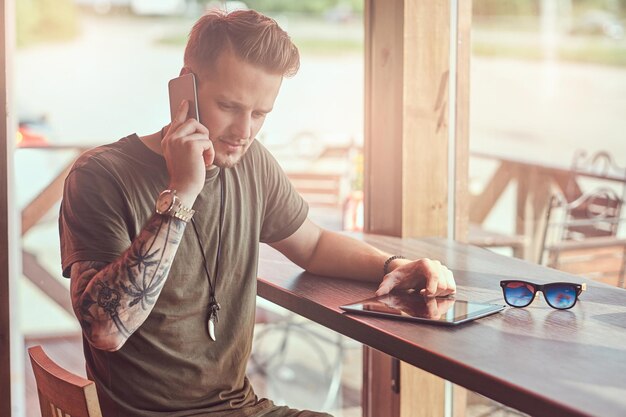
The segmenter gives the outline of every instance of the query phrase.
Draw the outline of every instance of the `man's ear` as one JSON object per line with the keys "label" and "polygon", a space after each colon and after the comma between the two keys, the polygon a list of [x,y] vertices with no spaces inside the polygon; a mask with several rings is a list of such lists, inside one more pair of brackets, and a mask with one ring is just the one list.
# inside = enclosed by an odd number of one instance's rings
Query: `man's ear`
{"label": "man's ear", "polygon": [[180,71],[179,77],[180,76],[185,75],[191,73],[192,73],[191,69],[187,67],[182,67]]}

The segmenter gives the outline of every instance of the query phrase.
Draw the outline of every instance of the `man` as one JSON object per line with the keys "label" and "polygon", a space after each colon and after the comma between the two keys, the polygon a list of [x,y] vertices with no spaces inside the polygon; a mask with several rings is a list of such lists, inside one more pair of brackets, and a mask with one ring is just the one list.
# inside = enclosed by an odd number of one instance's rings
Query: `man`
{"label": "man", "polygon": [[270,400],[257,398],[245,375],[253,334],[259,241],[267,243],[313,274],[341,277],[363,277],[378,283],[385,276],[377,292],[382,295],[393,289],[418,289],[427,297],[454,293],[455,281],[447,268],[432,260],[407,261],[336,233],[324,230],[307,219],[308,207],[266,150],[254,139],[276,99],[283,77],[295,74],[300,63],[297,49],[274,21],[252,10],[229,13],[213,12],[201,18],[191,31],[181,74],[194,73],[197,80],[200,121],[186,118],[189,103],[183,100],[172,123],[156,133],[142,137],[133,135],[87,152],[75,164],[66,181],[60,220],[63,275],[70,276],[73,307],[82,327],[88,376],[96,382],[104,417],[161,416],[313,416],[322,414],[275,406]]}

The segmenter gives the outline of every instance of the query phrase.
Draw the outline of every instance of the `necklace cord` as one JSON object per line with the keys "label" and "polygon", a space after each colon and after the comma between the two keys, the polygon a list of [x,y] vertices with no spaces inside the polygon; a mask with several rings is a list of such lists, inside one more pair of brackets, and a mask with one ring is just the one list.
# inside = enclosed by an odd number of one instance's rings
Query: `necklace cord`
{"label": "necklace cord", "polygon": [[201,240],[197,225],[192,216],[191,222],[200,248],[203,261],[203,265],[207,278],[209,286],[211,303],[216,301],[216,292],[217,282],[219,275],[219,267],[221,254],[222,232],[224,219],[225,197],[225,189],[224,170],[222,167],[219,175],[220,185],[220,216],[218,226],[218,243],[215,264],[215,269],[214,273],[215,281],[215,286],[213,283],[208,268],[208,264],[205,253],[204,247]]}

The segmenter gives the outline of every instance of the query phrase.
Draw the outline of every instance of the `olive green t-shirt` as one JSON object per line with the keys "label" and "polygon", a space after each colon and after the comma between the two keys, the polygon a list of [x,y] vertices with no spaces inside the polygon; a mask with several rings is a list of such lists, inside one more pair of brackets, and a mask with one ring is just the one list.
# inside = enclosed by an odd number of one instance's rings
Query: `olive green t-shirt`
{"label": "olive green t-shirt", "polygon": [[[151,313],[120,350],[113,352],[98,350],[84,340],[87,375],[96,382],[101,406],[106,417],[161,416],[250,416],[271,405],[270,401],[258,400],[245,374],[252,343],[255,314],[256,279],[259,242],[274,242],[292,235],[306,219],[309,207],[293,188],[275,160],[262,145],[255,140],[236,167],[225,169],[225,213],[219,275],[215,293],[221,306],[216,343],[210,339],[207,332],[209,289],[199,245],[191,224],[187,226],[162,291]],[[164,158],[148,149],[135,134],[116,142],[88,151],[76,162],[66,180],[60,215],[60,232],[63,275],[68,277],[72,263],[78,261],[113,262],[127,249],[154,212],[156,196],[169,185],[168,174]],[[214,272],[220,200],[219,169],[208,170],[204,188],[193,206],[209,269]]]}

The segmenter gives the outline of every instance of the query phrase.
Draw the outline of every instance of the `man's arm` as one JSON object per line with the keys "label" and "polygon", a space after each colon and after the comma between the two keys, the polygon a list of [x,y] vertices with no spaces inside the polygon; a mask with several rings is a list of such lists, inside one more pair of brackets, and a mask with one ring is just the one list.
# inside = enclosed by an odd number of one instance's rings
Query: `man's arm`
{"label": "man's arm", "polygon": [[169,216],[154,215],[147,223],[128,249],[115,262],[108,264],[102,262],[88,261],[75,262],[71,268],[71,295],[73,307],[87,340],[96,348],[109,351],[118,350],[146,319],[152,310],[159,296],[167,277],[185,228],[185,222]]}
{"label": "man's arm", "polygon": [[[71,269],[71,294],[73,307],[87,340],[96,348],[111,351],[118,350],[146,319],[154,307],[166,280],[185,228],[185,221],[168,216],[155,214],[146,224],[127,250],[113,263],[106,265],[100,262],[75,262]],[[212,165],[215,153],[206,128],[194,119],[186,119],[189,102],[183,101],[165,136],[159,140],[170,178],[169,189],[177,190],[177,195],[185,207],[192,207],[205,182],[207,166]]]}
{"label": "man's arm", "polygon": [[366,243],[335,232],[322,229],[307,219],[297,231],[287,238],[270,245],[284,254],[296,264],[312,273],[320,275],[365,280],[381,283],[376,295],[383,295],[394,289],[420,289],[422,294],[429,296],[441,296],[451,294],[457,290],[451,271],[438,261],[424,258],[414,261],[403,259],[395,259],[388,266],[389,273],[383,277],[383,267],[390,254],[383,252]]}

